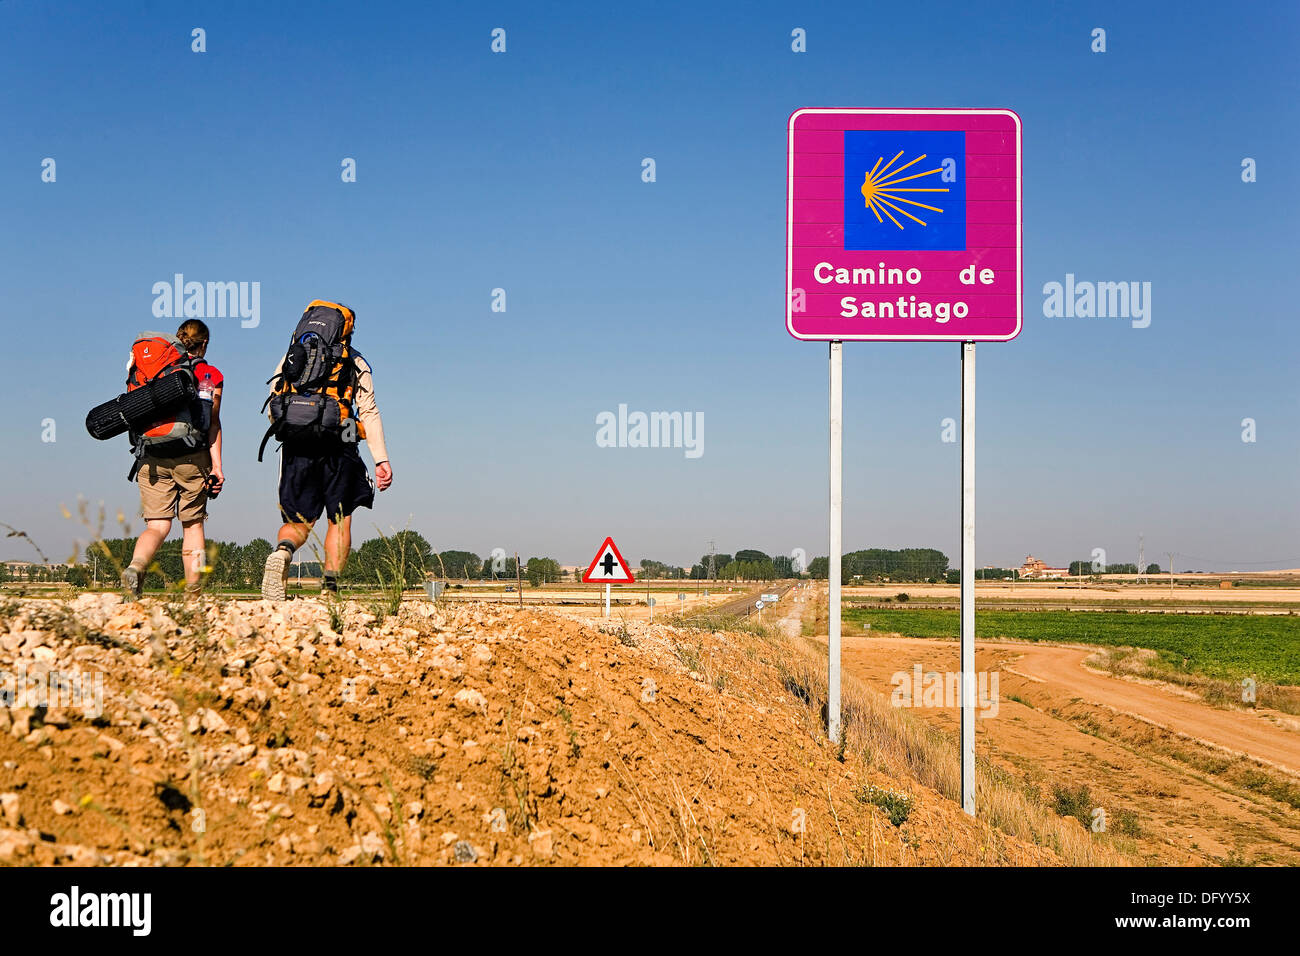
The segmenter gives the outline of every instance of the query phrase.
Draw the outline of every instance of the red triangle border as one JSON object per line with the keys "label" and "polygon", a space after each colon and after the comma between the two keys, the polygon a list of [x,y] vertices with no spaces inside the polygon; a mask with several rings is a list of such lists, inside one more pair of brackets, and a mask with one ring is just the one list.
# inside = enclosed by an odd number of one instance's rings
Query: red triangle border
{"label": "red triangle border", "polygon": [[[582,578],[583,583],[627,584],[635,582],[630,566],[621,554],[611,536],[607,536],[598,549]],[[622,567],[626,570],[628,576],[624,578],[603,578],[593,581],[591,576],[596,567],[597,562],[605,551],[607,544]]]}

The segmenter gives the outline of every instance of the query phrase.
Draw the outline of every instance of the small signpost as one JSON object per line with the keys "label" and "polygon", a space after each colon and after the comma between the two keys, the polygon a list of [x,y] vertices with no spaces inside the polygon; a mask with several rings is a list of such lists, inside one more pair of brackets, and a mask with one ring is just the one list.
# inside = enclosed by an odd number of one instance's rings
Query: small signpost
{"label": "small signpost", "polygon": [[842,512],[842,341],[955,341],[961,343],[961,790],[963,810],[974,815],[974,528],[974,342],[1014,339],[1022,327],[1021,122],[1009,109],[949,109],[805,108],[791,114],[788,124],[788,148],[786,328],[796,339],[829,341],[829,644],[828,735],[837,743],[840,735],[840,687]]}
{"label": "small signpost", "polygon": [[766,603],[775,603],[778,599],[778,595],[775,593],[765,593],[761,595],[761,600]]}
{"label": "small signpost", "polygon": [[604,617],[608,617],[610,612],[610,585],[614,583],[629,584],[635,581],[629,566],[620,553],[611,537],[606,537],[582,578],[585,583],[600,582],[605,584],[604,601]]}

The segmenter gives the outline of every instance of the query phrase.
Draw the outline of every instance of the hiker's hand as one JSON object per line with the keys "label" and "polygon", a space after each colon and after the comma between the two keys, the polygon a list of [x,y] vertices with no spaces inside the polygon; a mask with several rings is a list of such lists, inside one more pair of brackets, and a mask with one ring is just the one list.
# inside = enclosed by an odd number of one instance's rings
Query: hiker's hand
{"label": "hiker's hand", "polygon": [[210,477],[215,480],[211,483],[210,494],[216,495],[220,493],[224,485],[224,472],[219,468],[215,468],[210,472]]}
{"label": "hiker's hand", "polygon": [[388,462],[382,462],[376,465],[376,485],[378,490],[382,492],[388,489],[392,485],[393,476],[391,467]]}

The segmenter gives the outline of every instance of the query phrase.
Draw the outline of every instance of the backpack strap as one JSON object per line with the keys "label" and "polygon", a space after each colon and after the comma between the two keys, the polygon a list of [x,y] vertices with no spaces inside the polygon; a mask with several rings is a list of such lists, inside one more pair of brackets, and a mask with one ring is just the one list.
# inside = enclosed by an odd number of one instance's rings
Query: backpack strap
{"label": "backpack strap", "polygon": [[259,446],[258,453],[258,463],[262,462],[264,450],[272,436],[278,433],[280,422],[273,422],[268,428],[263,437]]}
{"label": "backpack strap", "polygon": [[143,442],[138,435],[132,435],[132,451],[134,459],[127,475],[128,482],[134,482],[139,471],[142,465],[145,454]]}

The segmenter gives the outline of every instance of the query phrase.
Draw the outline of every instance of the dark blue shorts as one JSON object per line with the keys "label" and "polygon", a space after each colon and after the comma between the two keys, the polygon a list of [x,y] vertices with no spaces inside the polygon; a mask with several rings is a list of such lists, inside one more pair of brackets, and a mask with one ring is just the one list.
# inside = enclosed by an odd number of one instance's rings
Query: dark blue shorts
{"label": "dark blue shorts", "polygon": [[310,523],[316,521],[323,512],[331,523],[350,515],[359,507],[371,508],[374,500],[374,487],[367,468],[355,445],[340,446],[338,450],[296,450],[286,443],[281,450],[279,501],[284,521],[291,523]]}

